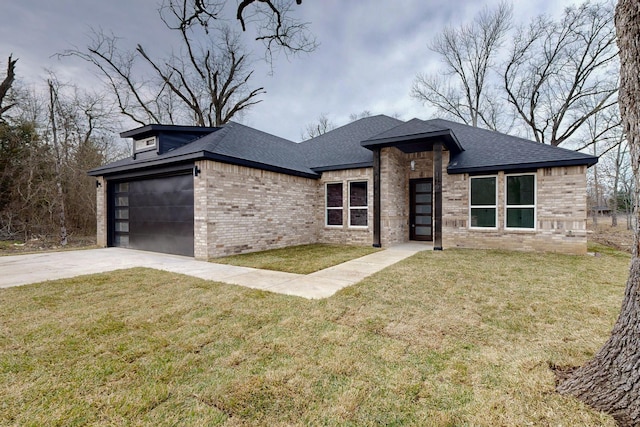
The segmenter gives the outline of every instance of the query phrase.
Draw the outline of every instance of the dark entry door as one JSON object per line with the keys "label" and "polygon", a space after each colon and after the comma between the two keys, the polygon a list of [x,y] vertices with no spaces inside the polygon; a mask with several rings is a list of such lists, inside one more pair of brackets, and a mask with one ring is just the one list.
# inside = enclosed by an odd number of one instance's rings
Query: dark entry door
{"label": "dark entry door", "polygon": [[433,241],[433,184],[432,179],[418,179],[410,181],[410,240]]}
{"label": "dark entry door", "polygon": [[194,213],[193,176],[189,174],[164,176],[119,183],[115,184],[112,204],[113,232],[112,245],[144,250],[190,256],[194,255]]}

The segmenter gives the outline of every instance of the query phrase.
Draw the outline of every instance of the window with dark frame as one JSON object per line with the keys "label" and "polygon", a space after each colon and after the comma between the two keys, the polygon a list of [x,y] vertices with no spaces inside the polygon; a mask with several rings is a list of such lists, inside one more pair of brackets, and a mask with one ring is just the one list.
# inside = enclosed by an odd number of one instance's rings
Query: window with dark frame
{"label": "window with dark frame", "polygon": [[496,228],[497,224],[497,194],[496,187],[497,177],[492,176],[488,177],[470,177],[470,227],[477,228]]}
{"label": "window with dark frame", "polygon": [[535,175],[530,174],[524,175],[506,175],[506,228],[535,229]]}
{"label": "window with dark frame", "polygon": [[343,226],[343,183],[326,183],[326,226]]}
{"label": "window with dark frame", "polygon": [[368,194],[367,192],[368,186],[366,181],[354,181],[349,183],[349,227],[366,227],[368,224]]}

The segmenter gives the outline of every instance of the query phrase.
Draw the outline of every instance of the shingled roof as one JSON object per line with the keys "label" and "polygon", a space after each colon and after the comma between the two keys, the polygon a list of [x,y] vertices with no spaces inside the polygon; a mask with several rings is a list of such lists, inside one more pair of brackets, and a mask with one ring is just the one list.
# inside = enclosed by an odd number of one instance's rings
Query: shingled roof
{"label": "shingled roof", "polygon": [[[425,120],[415,119],[405,122],[383,115],[379,115],[361,119],[301,143],[297,143],[233,122],[227,124],[220,128],[210,128],[210,133],[173,150],[148,158],[127,158],[90,171],[93,176],[115,174],[179,163],[188,163],[202,158],[317,179],[323,171],[373,166],[373,150],[380,147],[395,146],[405,152],[427,151],[436,140],[442,141],[451,154],[447,169],[448,173],[482,173],[550,167],[580,165],[591,166],[597,162],[597,157],[582,153],[538,143],[525,139],[441,119]],[[133,131],[124,132],[122,136],[132,136],[137,133]]]}
{"label": "shingled roof", "polygon": [[310,168],[316,171],[336,170],[348,168],[363,167],[371,167],[373,159],[372,152],[359,144],[364,140],[396,127],[405,123],[400,120],[383,115],[378,115],[360,119],[299,144],[300,148],[303,153]]}
{"label": "shingled roof", "polygon": [[426,123],[450,129],[460,143],[463,148],[462,152],[452,154],[447,170],[450,174],[465,173],[478,173],[565,166],[585,165],[590,166],[598,162],[598,157],[517,137],[441,119],[426,120]]}
{"label": "shingled roof", "polygon": [[107,174],[121,173],[144,168],[150,168],[172,164],[192,162],[196,160],[208,159],[289,174],[315,178],[320,176],[308,167],[304,156],[297,143],[269,134],[235,122],[231,122],[220,128],[211,129],[211,133],[180,147],[154,157],[141,159],[128,158],[91,170],[89,174],[95,176]]}

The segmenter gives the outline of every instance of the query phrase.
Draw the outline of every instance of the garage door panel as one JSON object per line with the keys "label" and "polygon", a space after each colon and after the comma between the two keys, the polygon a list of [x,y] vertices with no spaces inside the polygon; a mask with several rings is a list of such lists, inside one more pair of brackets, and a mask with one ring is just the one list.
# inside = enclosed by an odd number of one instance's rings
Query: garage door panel
{"label": "garage door panel", "polygon": [[[130,181],[124,185],[116,183],[116,191],[113,196],[114,217],[114,233],[113,244],[117,246],[124,246],[137,249],[192,256],[194,252],[194,215],[193,176],[189,174],[156,177],[142,180]],[[122,227],[123,222],[127,223],[128,227]],[[123,187],[126,191],[116,192]],[[126,215],[122,214],[126,209]]]}
{"label": "garage door panel", "polygon": [[186,221],[176,220],[179,211],[179,215],[193,217],[193,206],[155,206],[153,207],[131,207],[129,213],[133,222],[140,222],[151,223],[155,222],[160,223],[182,223]]}
{"label": "garage door panel", "polygon": [[[132,208],[136,207],[173,206],[193,206],[193,189],[189,190],[181,190],[173,192],[167,191],[157,192],[155,193],[147,191],[133,191],[129,193],[129,206]],[[135,189],[135,185],[130,186]]]}
{"label": "garage door panel", "polygon": [[132,223],[128,226],[135,231],[131,233],[134,238],[139,235],[140,236],[154,235],[179,236],[187,234],[188,235],[192,234],[193,227],[190,224],[182,222],[142,221],[140,222]]}

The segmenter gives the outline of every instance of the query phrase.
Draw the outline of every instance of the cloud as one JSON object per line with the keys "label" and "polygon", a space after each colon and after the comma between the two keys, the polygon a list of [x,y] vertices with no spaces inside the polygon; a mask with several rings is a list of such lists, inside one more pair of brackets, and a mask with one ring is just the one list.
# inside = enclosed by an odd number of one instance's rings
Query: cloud
{"label": "cloud", "polygon": [[[332,0],[308,0],[293,9],[302,19],[312,22],[311,27],[321,44],[314,53],[287,58],[282,56],[276,61],[273,76],[267,64],[257,61],[253,84],[267,89],[263,101],[241,117],[242,121],[259,129],[297,141],[304,127],[325,112],[337,125],[346,123],[350,114],[368,110],[375,114],[398,114],[405,119],[430,116],[430,111],[408,96],[416,72],[437,69],[439,60],[427,48],[427,43],[446,25],[459,25],[470,20],[485,4],[496,5],[498,0],[486,3],[467,0],[461,1],[405,0],[401,3],[385,0],[358,1]],[[67,59],[61,61],[51,56],[66,49],[86,46],[89,28],[102,28],[123,38],[123,43],[133,44],[140,42],[151,52],[171,51],[174,39],[163,27],[154,4],[147,0],[114,0],[99,2],[76,0],[20,0],[6,3],[0,16],[0,61],[11,53],[20,58],[17,71],[20,78],[33,82],[43,78],[45,68],[55,69],[64,78],[91,85],[96,81],[87,63]],[[515,8],[516,19],[524,20],[545,11],[556,16],[571,1],[532,0]],[[262,47],[254,41],[251,48],[260,57]]]}

